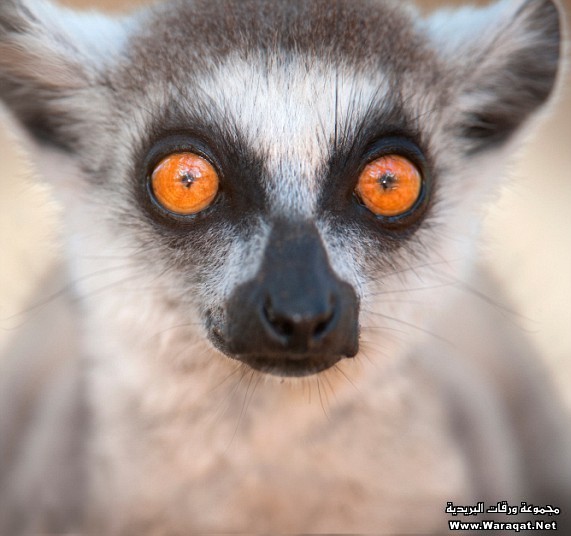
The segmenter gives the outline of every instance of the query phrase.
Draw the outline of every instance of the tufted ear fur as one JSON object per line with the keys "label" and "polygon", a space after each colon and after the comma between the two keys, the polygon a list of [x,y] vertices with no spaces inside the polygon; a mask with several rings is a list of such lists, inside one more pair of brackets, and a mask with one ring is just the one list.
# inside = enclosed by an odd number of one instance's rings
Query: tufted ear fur
{"label": "tufted ear fur", "polygon": [[89,13],[77,13],[43,0],[0,0],[0,98],[34,140],[72,152],[78,136],[78,130],[86,123],[81,119],[85,113],[94,113],[89,110],[87,94],[92,87],[102,83],[105,64],[119,52],[119,45],[124,36],[124,30],[120,21]]}
{"label": "tufted ear fur", "polygon": [[480,152],[502,144],[548,99],[554,88],[560,63],[561,47],[561,26],[559,10],[553,0],[504,0],[485,8],[466,8],[453,11],[438,12],[428,21],[430,34],[437,43],[442,55],[452,66],[450,85],[457,103],[454,112],[456,116],[454,121],[456,133],[469,141],[469,153]]}

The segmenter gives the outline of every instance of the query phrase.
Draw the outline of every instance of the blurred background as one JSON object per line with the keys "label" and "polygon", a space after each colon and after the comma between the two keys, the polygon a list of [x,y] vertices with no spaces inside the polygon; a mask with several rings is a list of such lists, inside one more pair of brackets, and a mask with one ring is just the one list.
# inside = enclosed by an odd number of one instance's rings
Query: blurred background
{"label": "blurred background", "polygon": [[[508,294],[522,318],[518,320],[550,367],[556,382],[571,409],[571,76],[567,73],[562,79],[552,112],[530,140],[513,170],[499,201],[491,210],[486,223],[486,246],[483,253],[508,290]],[[48,189],[37,183],[26,165],[26,160],[0,116],[0,354],[8,339],[11,327],[19,321],[11,316],[22,310],[40,276],[60,253],[57,240],[58,214]],[[131,9],[146,2],[142,0],[61,0],[62,4],[83,8],[95,8],[116,12]],[[417,5],[427,11],[443,5],[456,6],[466,3],[487,3],[483,1],[417,0]],[[571,22],[571,0],[564,0],[567,18]]]}

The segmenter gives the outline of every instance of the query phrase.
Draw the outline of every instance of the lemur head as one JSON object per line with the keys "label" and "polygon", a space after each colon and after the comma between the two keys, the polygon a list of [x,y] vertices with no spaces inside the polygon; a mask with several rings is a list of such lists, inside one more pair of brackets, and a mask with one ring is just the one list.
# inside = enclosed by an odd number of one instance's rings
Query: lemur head
{"label": "lemur head", "polygon": [[[552,93],[560,56],[559,13],[551,0],[505,0],[491,6],[439,12],[425,19],[398,1],[306,0],[182,0],[162,3],[123,19],[73,12],[42,0],[3,0],[0,9],[0,96],[27,136],[32,153],[64,203],[65,225],[78,292],[106,328],[178,338],[169,351],[187,362],[233,358],[253,368],[282,376],[305,376],[350,361],[371,339],[380,353],[391,353],[391,329],[422,330],[439,304],[398,299],[414,288],[441,287],[461,277],[475,237],[484,200],[495,193],[512,139]],[[106,278],[106,290],[93,285],[95,275]]]}

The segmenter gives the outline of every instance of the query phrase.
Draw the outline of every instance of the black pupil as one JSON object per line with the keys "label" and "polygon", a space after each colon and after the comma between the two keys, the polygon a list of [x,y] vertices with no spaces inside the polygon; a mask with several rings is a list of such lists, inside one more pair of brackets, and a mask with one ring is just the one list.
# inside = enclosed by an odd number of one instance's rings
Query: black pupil
{"label": "black pupil", "polygon": [[396,176],[390,172],[385,172],[378,180],[380,186],[386,191],[396,188],[397,180]]}
{"label": "black pupil", "polygon": [[188,173],[183,173],[180,178],[182,185],[186,187],[186,188],[190,188],[195,181],[194,177]]}

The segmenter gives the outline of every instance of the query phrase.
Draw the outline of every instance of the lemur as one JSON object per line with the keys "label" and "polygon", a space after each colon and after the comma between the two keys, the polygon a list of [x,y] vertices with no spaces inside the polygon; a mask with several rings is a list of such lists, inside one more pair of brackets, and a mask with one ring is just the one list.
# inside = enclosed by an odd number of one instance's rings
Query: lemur
{"label": "lemur", "polygon": [[447,504],[511,502],[559,506],[559,530],[571,505],[571,448],[568,415],[520,329],[495,303],[505,303],[501,289],[480,265],[478,239],[485,207],[497,196],[507,162],[553,92],[561,62],[561,15],[552,0],[503,0],[485,7],[461,7],[423,15],[410,5],[390,0],[177,0],[159,3],[119,17],[75,11],[44,0],[2,0],[0,7],[0,101],[43,181],[50,185],[61,207],[65,258],[44,282],[0,366],[0,534],[8,536],[48,533],[100,535],[185,535],[204,532],[448,534]]}

